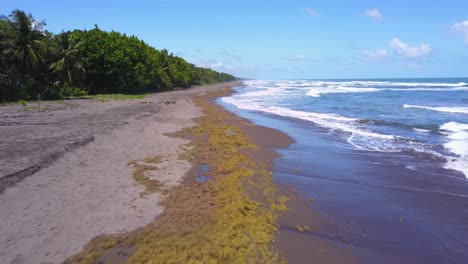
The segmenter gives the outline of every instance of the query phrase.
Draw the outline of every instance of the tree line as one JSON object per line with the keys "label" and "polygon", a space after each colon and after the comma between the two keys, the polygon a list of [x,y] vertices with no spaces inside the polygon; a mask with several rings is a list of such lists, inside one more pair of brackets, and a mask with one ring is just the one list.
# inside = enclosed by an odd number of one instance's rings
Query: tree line
{"label": "tree line", "polygon": [[15,10],[10,14],[0,16],[0,101],[10,101],[34,99],[38,97],[49,99],[63,98],[72,95],[76,96],[88,94],[111,93],[131,93],[154,92],[197,85],[234,80],[234,76],[206,68],[198,67],[171,53],[164,49],[158,50],[134,36],[128,36],[115,31],[107,32],[96,27],[90,30],[75,30],[54,34],[45,30],[46,24],[21,10]]}

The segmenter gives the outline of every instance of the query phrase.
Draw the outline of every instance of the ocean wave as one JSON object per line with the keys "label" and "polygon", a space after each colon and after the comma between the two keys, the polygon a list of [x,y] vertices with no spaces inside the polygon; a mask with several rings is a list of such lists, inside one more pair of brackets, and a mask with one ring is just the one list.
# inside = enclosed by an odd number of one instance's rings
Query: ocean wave
{"label": "ocean wave", "polygon": [[464,124],[455,122],[449,122],[440,126],[440,129],[445,131],[456,132],[454,133],[468,130],[468,124]]}
{"label": "ocean wave", "polygon": [[[329,129],[332,131],[339,131],[347,133],[346,140],[352,146],[357,149],[369,151],[392,152],[400,152],[427,159],[430,157],[430,160],[447,161],[444,157],[436,151],[432,150],[434,146],[418,141],[418,140],[374,132],[365,127],[371,124],[374,125],[378,123],[386,124],[389,123],[381,120],[365,120],[341,116],[333,113],[322,113],[302,111],[295,110],[284,107],[272,106],[262,102],[257,102],[249,98],[242,97],[242,94],[229,97],[222,97],[221,101],[235,106],[240,109],[255,111],[276,115],[284,117],[293,118],[311,122],[318,126]],[[413,125],[399,124],[412,130]],[[420,129],[420,132],[432,131]]]}
{"label": "ocean wave", "polygon": [[389,120],[381,119],[360,119],[357,121],[361,124],[370,125],[374,125],[390,127],[395,127],[402,128],[415,131],[428,133],[431,132],[438,132],[439,128],[439,125],[435,124],[431,124],[419,125],[416,128],[414,124]]}
{"label": "ocean wave", "polygon": [[442,91],[446,92],[455,91],[468,91],[468,87],[462,87],[440,88],[386,88],[364,87],[337,86],[320,86],[318,87],[308,87],[311,89],[305,94],[308,96],[319,97],[323,94],[344,93],[363,93],[385,91],[427,91],[425,92],[432,91]]}
{"label": "ocean wave", "polygon": [[412,105],[404,104],[403,107],[406,108],[413,108],[429,110],[441,112],[453,113],[457,113],[468,114],[468,107],[434,107],[428,106]]}
{"label": "ocean wave", "polygon": [[[400,123],[385,114],[379,116],[363,114],[371,118],[364,119],[346,117],[334,113],[335,106],[325,101],[325,109],[329,109],[329,113],[318,113],[314,110],[308,109],[320,109],[315,106],[301,105],[302,103],[315,104],[315,99],[306,100],[305,94],[311,97],[319,97],[324,94],[331,93],[372,93],[382,91],[431,91],[435,92],[468,91],[468,86],[465,82],[451,83],[417,83],[366,81],[337,81],[284,80],[280,81],[250,81],[241,93],[221,99],[225,103],[231,104],[241,109],[257,111],[291,118],[295,118],[311,122],[321,127],[327,128],[332,133],[336,133],[356,149],[389,152],[400,152],[426,159],[438,160],[445,163],[445,168],[460,171],[468,178],[468,124],[449,122],[442,125],[438,121],[433,124],[419,124],[419,125]],[[394,107],[414,108],[440,112],[459,114],[467,114],[467,107],[446,107],[423,105],[399,104]],[[299,109],[290,109],[290,104],[293,108],[299,101]],[[460,115],[454,115],[452,120],[459,120]],[[445,144],[440,144],[440,138],[447,140]],[[402,127],[406,131],[399,135]],[[362,112],[356,114],[361,117]],[[358,110],[365,107],[357,107]],[[288,100],[289,96],[293,100]],[[335,104],[340,104],[338,100]]]}
{"label": "ocean wave", "polygon": [[429,133],[432,131],[430,130],[418,128],[412,128],[414,131],[424,133]]}
{"label": "ocean wave", "polygon": [[464,82],[452,83],[441,83],[419,82],[403,82],[381,81],[354,81],[322,80],[293,80],[295,81],[287,80],[251,80],[243,82],[249,86],[292,86],[296,87],[301,86],[340,86],[363,87],[372,87],[385,88],[400,87],[404,88],[419,87],[431,87],[435,88],[454,87],[468,87],[468,84]]}
{"label": "ocean wave", "polygon": [[291,109],[283,107],[271,106],[260,104],[238,96],[220,98],[225,103],[231,104],[241,109],[261,112],[290,118],[294,118],[311,122],[318,126],[329,129],[332,131],[339,131],[347,133],[346,141],[357,149],[369,151],[392,152],[419,153],[419,156],[430,156],[432,157],[437,156],[440,160],[441,155],[436,152],[431,150],[432,147],[416,140],[385,134],[379,133],[366,129],[366,124],[362,124],[359,119],[351,118],[329,113],[321,113],[301,111]]}
{"label": "ocean wave", "polygon": [[463,172],[466,178],[468,178],[468,124],[459,123],[455,122],[449,122],[440,126],[441,132],[445,134],[448,140],[448,142],[443,146],[458,157],[448,159],[445,168],[451,169]]}
{"label": "ocean wave", "polygon": [[294,110],[288,108],[275,106],[266,106],[240,100],[233,97],[223,97],[221,100],[226,103],[232,104],[241,109],[248,110],[258,111],[276,115],[286,117],[290,117],[312,122],[322,127],[341,130],[343,131],[368,137],[372,137],[386,139],[393,139],[394,135],[388,135],[376,133],[356,127],[352,124],[357,124],[358,119],[346,117],[335,114],[310,112]]}
{"label": "ocean wave", "polygon": [[289,89],[300,90],[307,90],[306,96],[319,97],[324,94],[341,93],[363,93],[383,91],[468,91],[468,84],[463,82],[453,83],[421,83],[378,81],[330,81],[320,80],[316,81],[306,80],[297,80],[293,81],[289,80],[281,80],[277,81],[267,80],[250,80],[243,83],[249,87],[260,89],[264,89],[269,91],[268,95],[272,95],[286,91]]}
{"label": "ocean wave", "polygon": [[460,87],[467,86],[467,83],[462,82],[456,83],[417,83],[399,82],[390,82],[385,86],[389,86],[408,87]]}
{"label": "ocean wave", "polygon": [[402,82],[380,81],[340,81],[342,82],[336,81],[320,81],[316,82],[309,82],[313,84],[314,83],[329,84],[334,85],[341,84],[346,86],[365,87],[369,86],[390,87],[460,87],[467,86],[468,84],[464,82],[452,83],[439,83],[417,82]]}
{"label": "ocean wave", "polygon": [[319,97],[323,94],[334,93],[359,93],[374,92],[381,91],[381,89],[375,88],[358,88],[354,87],[336,86],[329,86],[327,87],[317,87],[309,90],[305,95],[315,97]]}
{"label": "ocean wave", "polygon": [[435,87],[429,88],[431,87],[425,88],[395,88],[385,89],[383,90],[398,91],[438,91],[442,92],[461,91],[468,91],[468,87],[462,86],[464,87],[460,87],[454,86],[456,87],[439,88]]}

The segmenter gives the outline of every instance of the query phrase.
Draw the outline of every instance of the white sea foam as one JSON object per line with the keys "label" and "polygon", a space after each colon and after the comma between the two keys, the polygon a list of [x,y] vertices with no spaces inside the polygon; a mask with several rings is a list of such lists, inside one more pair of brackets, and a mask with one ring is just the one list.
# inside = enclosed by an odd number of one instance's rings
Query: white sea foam
{"label": "white sea foam", "polygon": [[454,91],[468,91],[468,87],[448,87],[444,88],[430,87],[422,88],[424,87],[416,88],[385,88],[365,87],[341,86],[337,85],[333,85],[327,84],[329,85],[324,85],[309,87],[311,89],[305,94],[313,97],[319,97],[323,94],[338,93],[364,93],[368,92],[389,91],[403,91],[401,92],[410,91],[443,91],[447,92]]}
{"label": "white sea foam", "polygon": [[382,89],[374,88],[358,88],[354,87],[336,86],[329,86],[327,87],[318,87],[310,89],[306,94],[306,95],[314,97],[319,97],[323,94],[334,93],[357,93],[374,92],[379,91]]}
{"label": "white sea foam", "polygon": [[438,83],[416,82],[402,82],[380,81],[338,81],[316,80],[249,80],[244,82],[247,86],[268,85],[291,85],[295,87],[302,86],[302,85],[307,86],[341,85],[345,86],[362,87],[374,86],[383,87],[444,87],[463,87],[468,86],[468,84],[464,82],[452,83]]}
{"label": "white sea foam", "polygon": [[446,134],[449,141],[443,145],[446,149],[458,156],[455,158],[449,158],[447,163],[445,167],[451,169],[457,170],[463,172],[468,179],[468,124],[464,124],[455,122],[449,122],[440,126],[440,130]]}
{"label": "white sea foam", "polygon": [[[441,157],[441,153],[432,145],[397,136],[371,131],[367,124],[360,123],[358,119],[346,117],[331,113],[320,113],[301,110],[288,109],[286,97],[299,98],[305,94],[312,97],[319,97],[324,94],[331,93],[368,93],[382,91],[468,91],[467,83],[413,83],[369,81],[338,81],[282,80],[280,81],[249,81],[245,83],[248,87],[243,93],[220,99],[226,103],[232,104],[241,109],[258,111],[285,117],[295,118],[312,122],[321,127],[327,128],[331,131],[343,131],[342,135],[347,137],[347,141],[353,146],[358,149],[391,152],[410,151],[423,152]],[[447,137],[448,142],[443,146],[453,154],[445,155],[448,160],[445,167],[463,172],[468,179],[468,125],[454,122],[450,122],[441,126],[439,132]],[[409,104],[402,107],[409,108],[417,108],[441,112],[463,114],[468,112],[467,107],[441,107]],[[414,131],[421,133],[430,133],[430,130],[419,128],[413,128]],[[278,101],[279,105],[274,102]]]}
{"label": "white sea foam", "polygon": [[402,106],[405,108],[414,108],[423,109],[441,112],[453,113],[457,113],[468,114],[468,107],[433,107],[429,106],[411,105],[406,104]]}
{"label": "white sea foam", "polygon": [[363,93],[383,91],[464,91],[468,91],[468,84],[463,82],[455,83],[419,83],[401,82],[379,81],[329,81],[293,80],[280,80],[276,81],[270,80],[252,80],[243,82],[248,86],[260,89],[268,89],[271,93],[267,95],[272,95],[292,88],[296,90],[307,90],[306,95],[314,97],[319,97],[324,94],[341,93]]}
{"label": "white sea foam", "polygon": [[442,130],[453,132],[457,132],[464,131],[468,130],[468,124],[464,124],[455,122],[449,122],[444,124],[439,128]]}
{"label": "white sea foam", "polygon": [[413,128],[413,130],[419,132],[424,133],[428,133],[432,131],[429,130],[417,128]]}
{"label": "white sea foam", "polygon": [[348,142],[357,148],[361,149],[381,151],[398,151],[397,149],[392,150],[388,147],[384,147],[384,145],[391,146],[395,137],[392,135],[381,134],[370,131],[358,126],[358,119],[341,116],[336,114],[299,111],[283,107],[262,105],[251,101],[244,100],[240,97],[225,97],[221,99],[223,102],[231,104],[241,109],[248,110],[258,111],[285,117],[295,118],[312,122],[319,126],[333,130],[337,130],[349,133]]}
{"label": "white sea foam", "polygon": [[398,82],[390,82],[385,85],[390,86],[409,87],[460,87],[465,86],[468,84],[463,82],[455,83],[416,83]]}
{"label": "white sea foam", "polygon": [[430,87],[424,88],[420,87],[422,88],[397,88],[385,89],[383,90],[400,91],[438,91],[442,92],[459,91],[468,91],[468,87],[450,87],[444,88]]}

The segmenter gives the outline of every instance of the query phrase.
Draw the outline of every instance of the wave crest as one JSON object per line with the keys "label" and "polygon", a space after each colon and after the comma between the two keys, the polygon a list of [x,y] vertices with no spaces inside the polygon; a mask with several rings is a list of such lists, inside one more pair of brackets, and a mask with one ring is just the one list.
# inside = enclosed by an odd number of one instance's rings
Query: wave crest
{"label": "wave crest", "polygon": [[404,104],[403,107],[406,108],[412,108],[429,110],[434,111],[451,113],[455,113],[468,114],[468,107],[434,107],[428,106],[412,105]]}

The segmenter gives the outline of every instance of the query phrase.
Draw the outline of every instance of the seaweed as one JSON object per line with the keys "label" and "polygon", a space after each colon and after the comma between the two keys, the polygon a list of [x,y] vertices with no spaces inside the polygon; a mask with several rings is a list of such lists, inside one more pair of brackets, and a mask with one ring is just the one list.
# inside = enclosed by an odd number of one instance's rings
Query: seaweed
{"label": "seaweed", "polygon": [[[204,110],[205,115],[195,120],[198,125],[184,129],[173,135],[192,139],[191,143],[183,148],[188,152],[181,156],[199,164],[207,164],[213,177],[212,181],[174,188],[163,199],[162,203],[166,208],[164,213],[138,234],[124,235],[112,239],[120,241],[110,246],[125,245],[135,247],[134,253],[128,258],[127,263],[284,263],[283,257],[272,246],[278,226],[278,217],[286,208],[287,197],[276,195],[276,189],[272,181],[272,173],[266,169],[266,165],[251,160],[242,150],[258,148],[245,135],[240,128],[228,123],[229,114],[223,111],[219,111],[202,97],[194,97],[193,102]],[[71,259],[70,263],[89,263],[83,261],[103,250],[102,241],[97,240],[92,243],[80,254]],[[150,190],[158,189],[145,179],[144,172],[148,169],[154,169],[151,164],[140,167],[137,162],[131,162],[135,169],[133,175],[134,179]],[[206,95],[209,99],[218,94]],[[226,131],[232,131],[227,135]]]}

